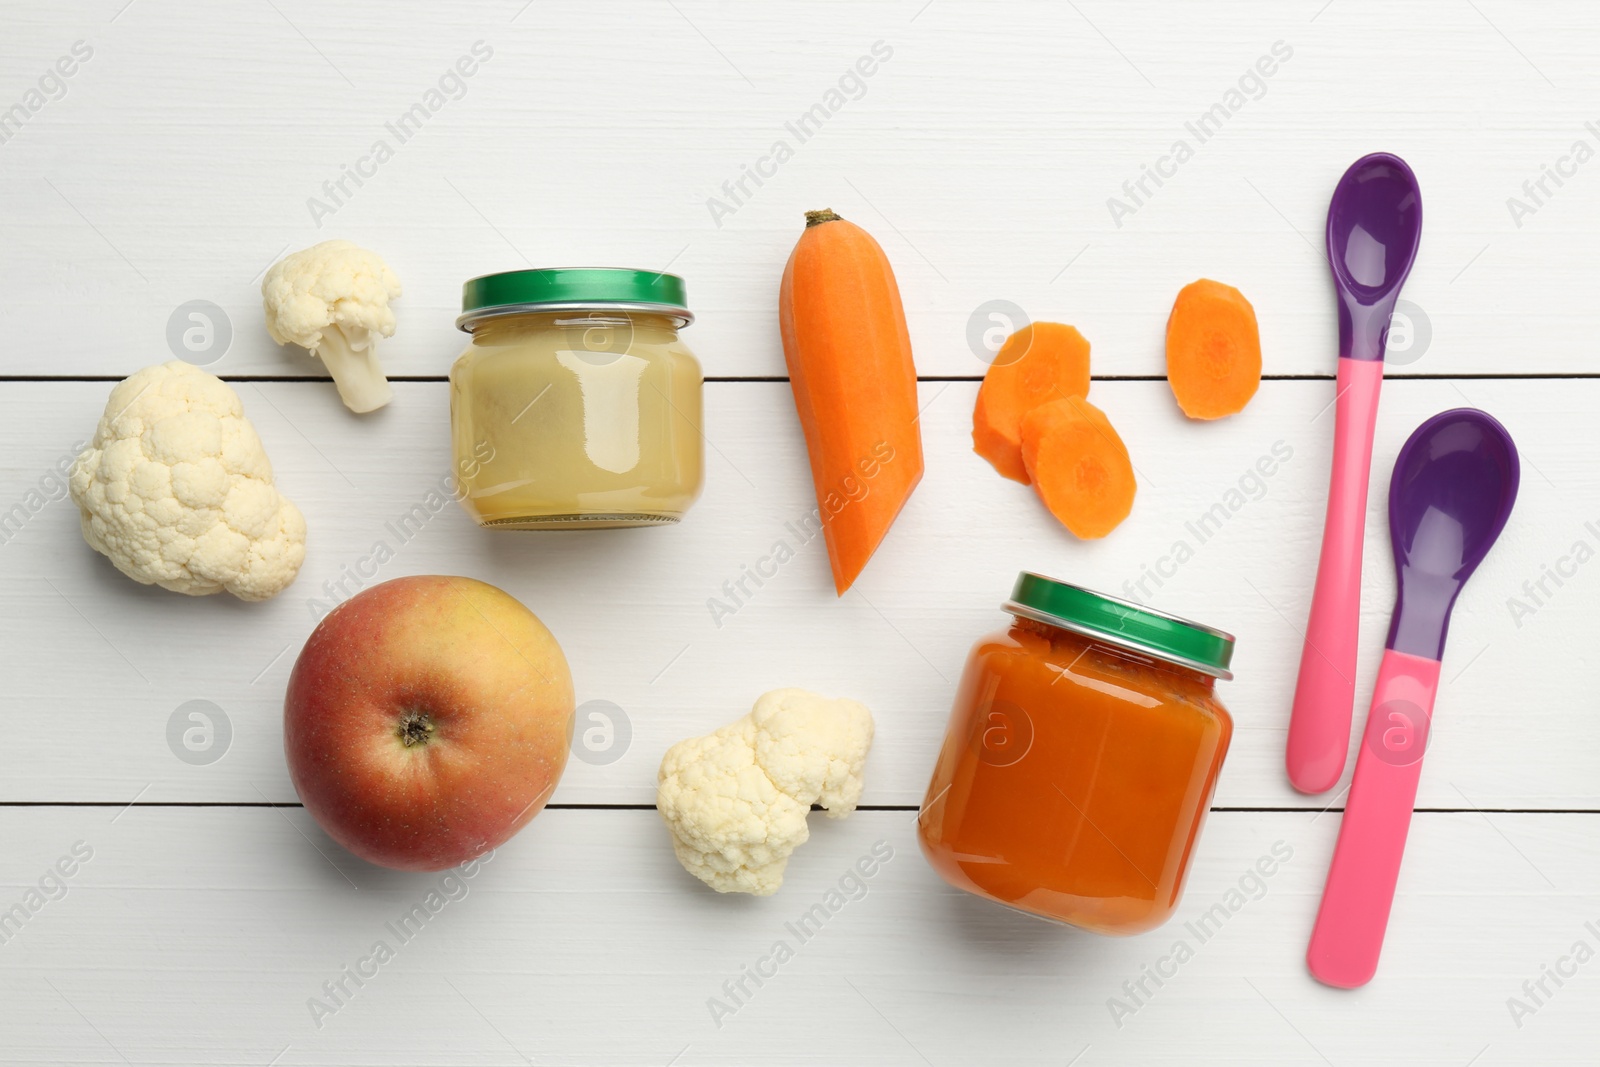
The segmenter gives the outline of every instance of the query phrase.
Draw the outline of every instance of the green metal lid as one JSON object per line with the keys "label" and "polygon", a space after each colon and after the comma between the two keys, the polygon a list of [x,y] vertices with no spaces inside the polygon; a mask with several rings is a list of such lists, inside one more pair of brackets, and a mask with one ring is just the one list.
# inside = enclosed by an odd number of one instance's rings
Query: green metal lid
{"label": "green metal lid", "polygon": [[1110,642],[1226,680],[1233,678],[1229,668],[1235,644],[1234,635],[1031,572],[1020,572],[1005,610],[1015,615]]}
{"label": "green metal lid", "polygon": [[657,271],[623,268],[547,268],[496,273],[474,278],[463,284],[462,315],[456,320],[458,328],[468,332],[482,319],[520,313],[603,309],[660,313],[676,319],[681,327],[694,320],[686,304],[686,286],[681,276]]}

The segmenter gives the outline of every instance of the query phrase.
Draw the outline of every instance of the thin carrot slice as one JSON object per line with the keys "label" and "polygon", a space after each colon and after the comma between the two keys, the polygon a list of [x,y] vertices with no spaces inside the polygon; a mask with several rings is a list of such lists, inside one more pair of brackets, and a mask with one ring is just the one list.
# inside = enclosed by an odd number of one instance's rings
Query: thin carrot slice
{"label": "thin carrot slice", "polygon": [[1168,320],[1166,336],[1167,376],[1180,409],[1191,419],[1214,419],[1237,413],[1245,407],[1259,387],[1262,363],[1258,325],[1252,305],[1235,287],[1203,278],[1181,289]]}
{"label": "thin carrot slice", "polygon": [[1019,329],[1005,341],[981,384],[974,412],[973,449],[1004,476],[1028,485],[1030,479],[1022,457],[1022,423],[1029,412],[1042,404],[1070,396],[1085,397],[1089,389],[1089,344],[1074,327],[1054,322],[1036,322]]}
{"label": "thin carrot slice", "polygon": [[1136,480],[1127,448],[1103,412],[1081,397],[1067,397],[1034,408],[1022,422],[1022,456],[1036,492],[1047,508],[1067,529],[1082,540],[1104,537],[1129,515],[1136,495]]}

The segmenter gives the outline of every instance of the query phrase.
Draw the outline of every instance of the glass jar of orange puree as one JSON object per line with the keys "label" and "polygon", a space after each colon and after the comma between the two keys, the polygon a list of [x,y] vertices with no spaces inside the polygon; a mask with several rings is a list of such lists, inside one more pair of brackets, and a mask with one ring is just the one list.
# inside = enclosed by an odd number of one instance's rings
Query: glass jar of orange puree
{"label": "glass jar of orange puree", "polygon": [[1233,722],[1213,691],[1216,679],[1229,680],[1234,638],[1229,634],[1030,572],[1023,572],[1004,608],[1015,617],[1010,627],[979,640],[967,659],[942,748],[917,822],[921,848],[933,868],[952,885],[1015,909],[1103,934],[1128,935],[1160,926],[1174,911],[1231,737]]}

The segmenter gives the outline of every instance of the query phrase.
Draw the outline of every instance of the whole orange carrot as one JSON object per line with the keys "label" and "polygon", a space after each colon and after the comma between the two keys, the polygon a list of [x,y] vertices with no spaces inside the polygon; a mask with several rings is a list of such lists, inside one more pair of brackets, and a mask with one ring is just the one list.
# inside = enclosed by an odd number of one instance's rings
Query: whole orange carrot
{"label": "whole orange carrot", "polygon": [[798,413],[806,441],[822,525],[839,596],[849,589],[877,548],[924,473],[918,414],[916,374],[900,296],[890,262],[877,242],[863,229],[827,210],[807,212],[807,224],[785,267],[780,294],[780,320],[783,343]]}

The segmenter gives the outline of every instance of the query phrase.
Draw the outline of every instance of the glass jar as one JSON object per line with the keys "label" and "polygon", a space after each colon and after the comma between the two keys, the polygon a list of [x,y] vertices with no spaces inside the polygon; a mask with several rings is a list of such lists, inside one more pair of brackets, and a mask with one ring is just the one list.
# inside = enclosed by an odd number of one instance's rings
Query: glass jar
{"label": "glass jar", "polygon": [[968,658],[941,751],[918,820],[918,838],[928,862],[950,884],[1001,904],[1103,934],[1132,934],[1161,925],[1174,911],[1232,734],[1232,719],[1213,693],[1216,678],[1228,679],[1234,639],[1228,634],[1025,571],[1004,608],[1015,617],[1010,626],[977,642]]}
{"label": "glass jar", "polygon": [[466,282],[458,325],[472,340],[450,371],[453,452],[461,502],[479,525],[510,529],[564,529],[675,524],[699,494],[703,476],[700,364],[679,338],[678,330],[692,321],[681,277],[652,271],[603,268],[560,268],[495,273]]}

